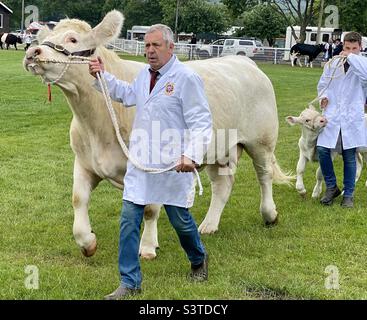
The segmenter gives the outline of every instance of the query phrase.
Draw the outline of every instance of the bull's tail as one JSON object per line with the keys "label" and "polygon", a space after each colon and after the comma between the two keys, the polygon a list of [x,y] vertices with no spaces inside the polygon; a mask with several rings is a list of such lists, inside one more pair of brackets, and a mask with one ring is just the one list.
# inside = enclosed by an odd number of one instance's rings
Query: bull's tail
{"label": "bull's tail", "polygon": [[292,186],[293,184],[293,179],[294,181],[296,177],[293,175],[291,171],[290,171],[286,173],[283,172],[277,162],[275,155],[273,155],[271,163],[272,164],[273,178],[273,182],[277,184],[285,184],[289,186]]}

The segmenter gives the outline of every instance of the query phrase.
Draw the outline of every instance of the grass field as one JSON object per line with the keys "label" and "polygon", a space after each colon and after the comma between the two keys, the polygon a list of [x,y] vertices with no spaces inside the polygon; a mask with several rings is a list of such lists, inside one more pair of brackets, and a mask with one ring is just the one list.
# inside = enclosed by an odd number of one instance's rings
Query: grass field
{"label": "grass field", "polygon": [[[116,288],[119,282],[117,263],[118,228],[122,193],[105,182],[93,193],[90,209],[91,222],[99,240],[97,254],[91,259],[83,258],[72,236],[73,210],[71,204],[73,157],[69,144],[69,126],[72,115],[60,90],[54,88],[52,105],[46,102],[46,88],[40,80],[26,73],[21,64],[24,52],[0,51],[1,78],[0,83],[0,299],[99,299]],[[274,197],[280,216],[280,225],[269,229],[264,227],[259,212],[259,190],[252,165],[247,155],[243,155],[232,195],[223,213],[219,232],[212,236],[204,236],[203,240],[210,254],[210,280],[203,284],[193,284],[186,280],[189,265],[166,215],[162,213],[159,223],[160,248],[156,261],[142,261],[143,293],[136,299],[367,299],[366,243],[367,211],[367,198],[364,186],[365,171],[357,186],[355,209],[345,211],[337,204],[330,208],[323,208],[309,197],[313,187],[316,164],[310,164],[305,175],[305,184],[309,192],[307,199],[301,199],[294,188],[274,185]],[[282,169],[295,171],[298,155],[297,143],[300,133],[299,127],[289,127],[284,120],[287,115],[297,115],[316,94],[316,85],[322,69],[302,69],[285,66],[259,65],[273,82],[277,95],[280,129],[276,154]],[[198,197],[192,211],[198,223],[203,220],[210,202],[210,190],[207,178],[202,173],[205,192],[204,197]],[[327,290],[324,283],[328,275],[324,270],[332,264],[339,269],[340,290]],[[24,283],[28,275],[24,270],[29,264],[39,268],[39,290],[26,290]],[[337,159],[336,170],[341,185],[341,160]]]}

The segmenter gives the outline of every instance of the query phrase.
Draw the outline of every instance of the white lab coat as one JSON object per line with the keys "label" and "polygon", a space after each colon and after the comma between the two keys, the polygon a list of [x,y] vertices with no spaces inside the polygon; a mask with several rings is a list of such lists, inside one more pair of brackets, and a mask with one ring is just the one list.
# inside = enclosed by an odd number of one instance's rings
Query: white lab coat
{"label": "white lab coat", "polygon": [[[180,62],[174,55],[170,61],[173,62],[168,71],[159,78],[151,94],[149,94],[150,82],[149,66],[143,69],[132,84],[117,79],[112,75],[106,72],[104,74],[112,99],[124,103],[126,107],[136,105],[136,116],[134,122],[129,145],[130,153],[138,162],[146,167],[161,168],[166,168],[175,163],[184,155],[201,165],[212,136],[212,118],[201,78],[193,71]],[[165,204],[188,208],[193,206],[195,191],[194,173],[179,173],[172,171],[160,174],[153,174],[144,172],[134,167],[129,160],[124,181],[124,199],[140,205],[153,204]],[[95,88],[99,89],[97,83]]]}
{"label": "white lab coat", "polygon": [[330,79],[336,67],[337,61],[334,62],[330,69],[328,65],[325,66],[323,74],[318,85],[318,93],[321,98],[326,97],[330,101],[324,112],[324,115],[328,121],[327,125],[318,137],[317,145],[328,148],[335,149],[337,145],[339,134],[341,131],[342,145],[344,150],[361,147],[367,147],[367,129],[365,124],[364,111],[364,107],[366,100],[367,76],[367,59],[361,55],[350,54],[347,59],[350,67],[346,75],[343,68],[336,70],[334,77],[329,86]]}

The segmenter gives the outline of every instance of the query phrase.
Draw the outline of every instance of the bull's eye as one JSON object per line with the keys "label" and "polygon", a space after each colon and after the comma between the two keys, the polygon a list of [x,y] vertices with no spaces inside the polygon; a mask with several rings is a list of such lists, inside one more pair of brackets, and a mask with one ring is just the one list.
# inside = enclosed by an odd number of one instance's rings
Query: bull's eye
{"label": "bull's eye", "polygon": [[307,118],[306,123],[309,123],[311,121],[308,119]]}
{"label": "bull's eye", "polygon": [[77,44],[77,40],[74,38],[70,38],[69,40],[70,42],[75,44],[76,42]]}

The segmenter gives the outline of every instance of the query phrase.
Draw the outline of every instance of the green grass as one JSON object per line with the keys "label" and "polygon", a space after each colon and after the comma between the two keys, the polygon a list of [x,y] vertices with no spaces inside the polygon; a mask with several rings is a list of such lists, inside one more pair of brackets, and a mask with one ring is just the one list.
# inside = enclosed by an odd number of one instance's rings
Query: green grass
{"label": "green grass", "polygon": [[[24,52],[0,51],[1,76],[0,81],[0,273],[0,299],[99,299],[116,288],[119,282],[117,263],[118,224],[121,206],[121,192],[105,182],[93,193],[90,209],[91,222],[98,239],[98,252],[92,259],[83,258],[72,236],[73,213],[71,202],[73,155],[69,145],[69,126],[72,115],[60,90],[54,89],[54,100],[52,104],[46,102],[46,87],[36,78],[26,73],[21,64]],[[301,199],[294,188],[274,185],[274,197],[280,216],[280,225],[270,229],[264,228],[259,212],[259,189],[250,160],[245,154],[241,161],[232,195],[223,213],[219,232],[212,236],[204,236],[203,240],[210,254],[210,280],[203,284],[192,284],[186,280],[189,264],[163,211],[159,223],[160,248],[156,261],[142,261],[143,280],[143,294],[136,299],[366,299],[367,275],[365,264],[366,226],[366,191],[364,187],[365,172],[357,186],[355,209],[347,211],[335,205],[331,208],[323,208],[310,197],[314,182],[316,164],[310,164],[305,175],[305,184],[309,192],[307,199]],[[279,163],[284,170],[295,170],[298,156],[297,142],[300,134],[299,127],[289,127],[283,119],[288,115],[297,115],[316,95],[316,85],[322,69],[293,69],[287,66],[259,65],[273,82],[277,95],[280,125],[279,138],[276,152]],[[210,188],[206,176],[202,175],[206,195],[197,198],[192,211],[198,224],[203,220],[209,205]],[[27,290],[24,285],[26,265],[36,265],[40,270],[39,290]],[[340,290],[326,290],[324,285],[327,275],[324,269],[329,265],[337,265],[340,275]],[[336,159],[336,174],[341,178],[341,159]]]}

